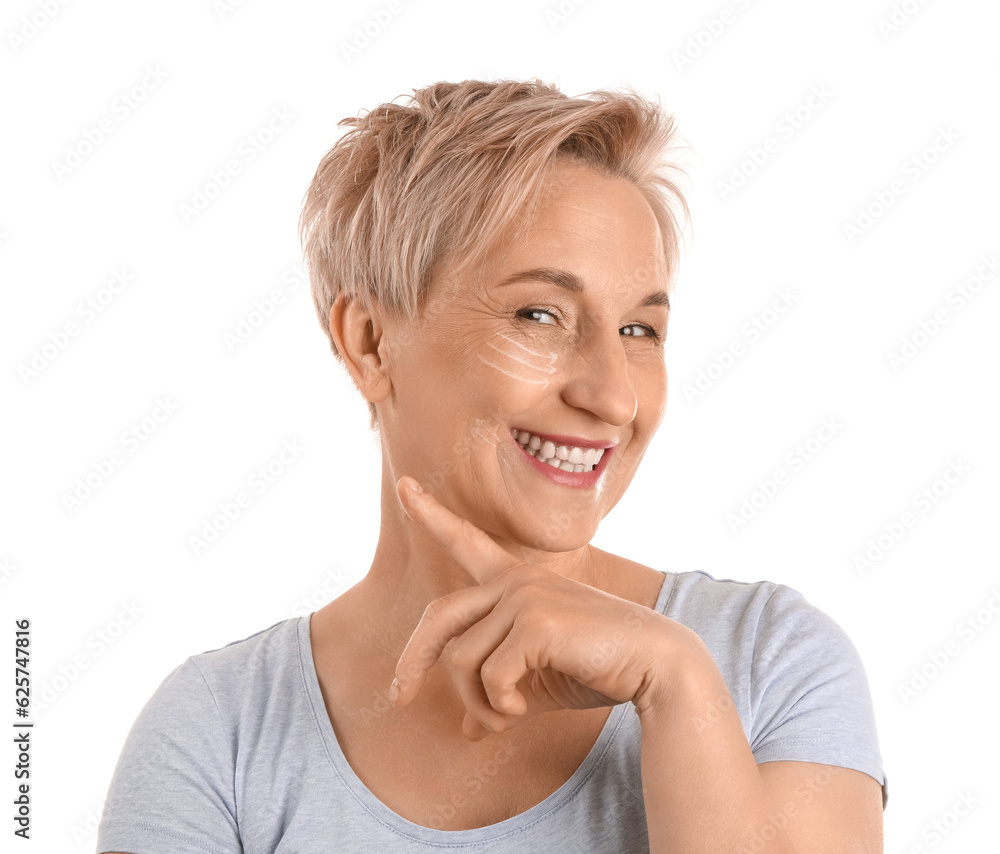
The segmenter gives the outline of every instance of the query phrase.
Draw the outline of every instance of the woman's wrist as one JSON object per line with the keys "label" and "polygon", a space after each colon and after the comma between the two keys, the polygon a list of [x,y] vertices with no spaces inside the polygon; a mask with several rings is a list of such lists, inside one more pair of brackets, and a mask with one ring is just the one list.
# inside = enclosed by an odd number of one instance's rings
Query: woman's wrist
{"label": "woman's wrist", "polygon": [[711,653],[698,635],[686,627],[665,617],[666,623],[660,629],[660,642],[653,645],[653,658],[648,664],[642,686],[632,701],[642,726],[664,726],[679,715],[695,716],[720,703],[724,705],[729,698],[728,690]]}

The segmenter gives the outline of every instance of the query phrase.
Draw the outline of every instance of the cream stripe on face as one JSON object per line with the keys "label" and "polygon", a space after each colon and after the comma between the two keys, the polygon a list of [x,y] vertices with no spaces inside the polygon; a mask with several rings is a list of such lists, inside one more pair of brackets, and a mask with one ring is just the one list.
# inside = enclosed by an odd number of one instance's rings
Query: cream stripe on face
{"label": "cream stripe on face", "polygon": [[565,471],[576,473],[591,471],[598,464],[604,453],[604,449],[582,448],[575,446],[556,445],[551,440],[547,440],[525,431],[512,431],[512,436],[525,448],[526,452],[540,461]]}

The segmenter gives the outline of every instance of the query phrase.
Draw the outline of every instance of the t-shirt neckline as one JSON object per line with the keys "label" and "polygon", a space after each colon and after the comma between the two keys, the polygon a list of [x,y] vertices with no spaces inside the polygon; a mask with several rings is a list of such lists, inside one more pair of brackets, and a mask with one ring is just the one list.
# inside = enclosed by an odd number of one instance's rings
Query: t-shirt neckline
{"label": "t-shirt neckline", "polygon": [[[338,741],[323,700],[311,648],[310,625],[311,613],[298,618],[297,635],[304,689],[321,739],[334,770],[353,797],[377,822],[401,835],[420,842],[463,845],[484,841],[494,841],[505,835],[522,831],[528,826],[544,818],[570,801],[596,769],[623,721],[630,704],[622,703],[614,707],[591,750],[570,778],[558,789],[543,800],[520,814],[484,827],[462,830],[441,830],[414,823],[396,813],[374,795],[351,768]],[[672,573],[666,573],[654,611],[662,613],[671,585]]]}

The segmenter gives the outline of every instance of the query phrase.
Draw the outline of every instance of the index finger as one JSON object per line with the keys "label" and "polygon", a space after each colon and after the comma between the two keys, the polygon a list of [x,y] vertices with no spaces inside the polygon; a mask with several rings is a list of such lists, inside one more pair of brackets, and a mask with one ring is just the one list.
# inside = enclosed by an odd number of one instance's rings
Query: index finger
{"label": "index finger", "polygon": [[447,644],[489,614],[503,595],[503,588],[498,589],[487,586],[474,586],[457,591],[429,604],[412,634],[397,662],[394,674],[394,683],[399,689],[394,705],[404,705],[417,694],[424,683],[428,672],[438,660]]}
{"label": "index finger", "polygon": [[[483,531],[467,520],[454,514],[421,488],[413,478],[404,475],[397,482],[397,494],[408,516],[439,542],[478,583],[485,583],[516,564],[520,561],[496,543]],[[406,481],[402,492],[399,486]]]}

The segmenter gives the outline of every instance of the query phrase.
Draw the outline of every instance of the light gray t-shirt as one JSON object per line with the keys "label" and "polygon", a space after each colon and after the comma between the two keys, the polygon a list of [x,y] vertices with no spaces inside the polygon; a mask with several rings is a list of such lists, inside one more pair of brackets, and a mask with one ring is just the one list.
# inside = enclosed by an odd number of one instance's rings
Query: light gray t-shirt
{"label": "light gray t-shirt", "polygon": [[[346,762],[325,708],[311,654],[308,615],[282,621],[245,639],[190,657],[171,672],[144,706],[127,737],[107,794],[96,851],[138,854],[329,854],[333,852],[526,852],[649,852],[641,787],[639,719],[631,702],[615,706],[591,752],[570,779],[548,798],[519,815],[486,827],[452,832],[417,825],[392,812],[368,790]],[[839,625],[791,588],[773,583],[719,580],[699,571],[667,574],[654,610],[695,630],[711,651],[731,694],[756,761],[800,760],[860,770],[885,785],[869,686],[856,649]],[[467,797],[475,797],[475,781],[470,781]]]}

